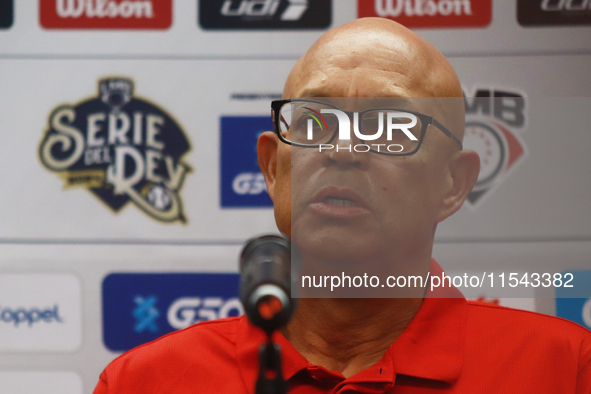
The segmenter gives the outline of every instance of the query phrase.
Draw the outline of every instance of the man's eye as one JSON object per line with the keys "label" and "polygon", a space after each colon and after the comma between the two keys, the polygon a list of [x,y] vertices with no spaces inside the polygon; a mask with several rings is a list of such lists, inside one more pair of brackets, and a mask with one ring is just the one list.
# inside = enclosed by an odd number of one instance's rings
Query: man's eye
{"label": "man's eye", "polygon": [[294,125],[293,124],[294,131],[303,132],[307,132],[311,125],[311,128],[313,132],[318,132],[322,131],[322,127],[318,124],[318,122],[313,119],[309,117],[301,117],[296,120],[296,121]]}

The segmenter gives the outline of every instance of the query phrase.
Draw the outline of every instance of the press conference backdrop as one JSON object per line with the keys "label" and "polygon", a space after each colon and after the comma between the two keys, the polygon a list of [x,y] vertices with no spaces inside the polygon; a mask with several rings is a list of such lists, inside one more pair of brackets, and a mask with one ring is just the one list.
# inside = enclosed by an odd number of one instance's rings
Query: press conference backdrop
{"label": "press conference backdrop", "polygon": [[[294,62],[324,31],[361,16],[388,17],[408,25],[440,49],[454,65],[468,97],[505,97],[497,110],[470,102],[466,144],[478,148],[481,136],[503,129],[498,148],[510,161],[484,150],[482,181],[461,211],[439,227],[433,256],[448,270],[462,271],[469,267],[507,271],[515,267],[542,272],[576,271],[591,287],[591,198],[590,126],[565,129],[559,114],[585,125],[591,94],[591,1],[581,0],[404,0],[38,0],[0,0],[0,289],[0,385],[3,393],[47,392],[74,393],[91,392],[103,368],[123,351],[199,321],[242,314],[237,297],[237,256],[244,241],[254,235],[276,231],[270,201],[256,163],[255,145],[258,134],[270,128],[270,101],[281,96],[283,83]],[[555,299],[554,291],[532,291],[528,299],[506,299],[500,294],[481,294],[493,302],[565,317],[591,327],[591,302],[585,299]],[[524,108],[515,103],[525,96]]]}

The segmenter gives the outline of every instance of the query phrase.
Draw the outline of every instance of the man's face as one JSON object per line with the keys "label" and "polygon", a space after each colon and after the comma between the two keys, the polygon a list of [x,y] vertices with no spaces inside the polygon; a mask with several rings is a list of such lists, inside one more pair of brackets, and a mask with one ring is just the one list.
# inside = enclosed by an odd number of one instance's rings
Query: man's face
{"label": "man's face", "polygon": [[[323,260],[358,261],[391,259],[414,253],[431,242],[436,223],[440,220],[439,213],[445,191],[447,157],[453,149],[453,144],[438,135],[439,131],[432,129],[428,133],[419,151],[412,156],[393,156],[364,152],[330,149],[321,152],[316,148],[309,148],[281,146],[278,158],[278,179],[291,184],[291,194],[278,194],[290,189],[276,190],[276,200],[280,198],[292,202],[289,208],[291,213],[291,225],[288,233],[304,253],[309,252]],[[356,139],[338,142],[340,148],[345,148],[361,142]]]}
{"label": "man's face", "polygon": [[[392,156],[332,149],[321,152],[317,149],[296,147],[278,141],[273,165],[274,179],[267,177],[270,194],[274,202],[276,219],[279,229],[288,235],[298,245],[305,257],[327,261],[356,264],[360,261],[406,260],[411,256],[430,254],[436,224],[452,213],[446,201],[453,181],[450,169],[451,157],[459,151],[454,142],[433,126],[429,126],[420,150],[412,156]],[[416,64],[400,64],[400,57],[381,58],[370,55],[378,49],[369,44],[363,46],[367,53],[341,54],[333,48],[322,49],[306,64],[306,57],[300,60],[287,82],[283,97],[411,97],[424,96],[428,90],[418,78]],[[343,147],[360,141],[340,141]],[[364,108],[342,108],[357,111]]]}

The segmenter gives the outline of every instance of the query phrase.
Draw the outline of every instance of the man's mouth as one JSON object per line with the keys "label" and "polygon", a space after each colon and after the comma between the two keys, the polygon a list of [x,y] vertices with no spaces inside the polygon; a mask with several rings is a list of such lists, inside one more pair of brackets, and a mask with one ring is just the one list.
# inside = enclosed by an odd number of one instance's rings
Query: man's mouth
{"label": "man's mouth", "polygon": [[352,219],[361,217],[370,213],[363,199],[355,192],[348,188],[329,186],[322,189],[311,201],[309,205],[310,209],[316,214],[321,216],[344,219]]}
{"label": "man's mouth", "polygon": [[350,207],[359,205],[353,200],[348,198],[343,198],[330,196],[325,198],[324,198],[323,202],[326,204],[334,206],[343,207]]}

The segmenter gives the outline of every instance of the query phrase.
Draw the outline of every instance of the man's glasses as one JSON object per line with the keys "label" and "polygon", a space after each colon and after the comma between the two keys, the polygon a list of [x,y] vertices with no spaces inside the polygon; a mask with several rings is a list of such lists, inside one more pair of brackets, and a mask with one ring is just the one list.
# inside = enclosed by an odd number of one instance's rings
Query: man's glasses
{"label": "man's glasses", "polygon": [[375,153],[402,156],[415,154],[419,149],[429,125],[434,125],[458,145],[462,150],[462,143],[444,126],[431,116],[421,113],[404,109],[384,107],[370,108],[358,112],[344,111],[333,104],[311,99],[288,99],[271,101],[272,115],[275,131],[282,142],[300,147],[327,148],[337,144],[339,139],[355,139],[361,141],[363,146],[368,147],[358,151],[370,151]]}

